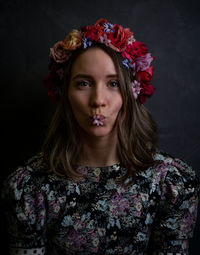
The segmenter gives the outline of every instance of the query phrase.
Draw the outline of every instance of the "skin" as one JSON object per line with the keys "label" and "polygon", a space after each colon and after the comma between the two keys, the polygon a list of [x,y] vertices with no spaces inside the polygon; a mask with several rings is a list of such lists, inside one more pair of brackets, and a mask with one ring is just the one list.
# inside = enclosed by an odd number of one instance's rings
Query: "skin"
{"label": "skin", "polygon": [[[116,120],[123,103],[117,73],[113,62],[110,56],[101,49],[99,48],[91,48],[84,52],[77,58],[72,67],[72,70],[68,93],[69,101],[71,105],[74,116],[80,126],[82,131],[81,138],[83,141],[83,149],[82,164],[93,166],[104,166],[113,164],[118,162],[116,147],[117,141],[117,135]],[[105,115],[104,126],[96,126],[92,124],[91,116],[96,115]]]}

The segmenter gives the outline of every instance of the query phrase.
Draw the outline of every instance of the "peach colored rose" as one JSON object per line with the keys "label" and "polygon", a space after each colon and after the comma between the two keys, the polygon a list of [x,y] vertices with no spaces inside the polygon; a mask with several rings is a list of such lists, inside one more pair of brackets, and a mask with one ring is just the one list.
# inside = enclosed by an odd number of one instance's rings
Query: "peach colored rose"
{"label": "peach colored rose", "polygon": [[69,33],[65,38],[62,43],[62,47],[67,50],[74,50],[79,47],[81,46],[82,42],[82,40],[80,32],[77,30],[71,30],[73,31]]}

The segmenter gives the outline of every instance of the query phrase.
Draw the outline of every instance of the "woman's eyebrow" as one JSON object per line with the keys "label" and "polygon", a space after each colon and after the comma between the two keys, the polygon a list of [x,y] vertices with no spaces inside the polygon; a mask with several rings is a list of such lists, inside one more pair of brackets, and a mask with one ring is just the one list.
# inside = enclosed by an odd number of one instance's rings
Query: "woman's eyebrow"
{"label": "woman's eyebrow", "polygon": [[105,76],[108,78],[119,78],[118,74],[111,74],[109,75]]}
{"label": "woman's eyebrow", "polygon": [[[82,74],[78,74],[76,75],[71,79],[74,80],[79,78],[94,79],[92,75]],[[109,74],[105,76],[107,77],[105,78],[118,78],[118,74]]]}
{"label": "woman's eyebrow", "polygon": [[79,74],[75,75],[72,79],[73,80],[79,78],[85,78],[92,79],[92,76],[91,75],[83,74]]}

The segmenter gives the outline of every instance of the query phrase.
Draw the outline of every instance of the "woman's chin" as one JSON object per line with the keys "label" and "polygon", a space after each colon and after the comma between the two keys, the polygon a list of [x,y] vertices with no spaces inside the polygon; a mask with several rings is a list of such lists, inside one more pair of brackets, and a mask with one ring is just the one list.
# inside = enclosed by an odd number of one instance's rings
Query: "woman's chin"
{"label": "woman's chin", "polygon": [[102,125],[98,126],[92,125],[86,129],[84,129],[84,133],[85,133],[90,136],[97,137],[106,137],[112,134],[113,133],[113,129],[111,127],[105,126],[100,126]]}

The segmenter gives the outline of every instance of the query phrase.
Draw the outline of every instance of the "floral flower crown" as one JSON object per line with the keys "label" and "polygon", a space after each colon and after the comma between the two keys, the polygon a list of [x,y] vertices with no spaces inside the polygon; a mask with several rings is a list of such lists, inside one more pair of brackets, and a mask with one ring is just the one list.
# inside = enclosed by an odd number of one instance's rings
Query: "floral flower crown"
{"label": "floral flower crown", "polygon": [[50,71],[48,75],[44,80],[45,87],[48,89],[48,94],[52,102],[56,102],[60,95],[60,89],[64,73],[64,66],[75,50],[81,47],[85,49],[91,46],[94,42],[103,44],[120,53],[123,59],[122,62],[126,69],[132,69],[133,81],[131,85],[134,98],[139,100],[143,104],[146,100],[147,97],[151,97],[153,95],[155,88],[150,84],[153,74],[153,67],[150,65],[153,59],[147,49],[146,45],[134,39],[133,33],[128,28],[124,28],[117,24],[111,24],[105,19],[100,19],[93,25],[81,27],[81,31],[74,30],[67,35],[63,41],[58,41],[50,50],[50,62],[49,69]]}

